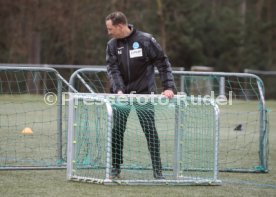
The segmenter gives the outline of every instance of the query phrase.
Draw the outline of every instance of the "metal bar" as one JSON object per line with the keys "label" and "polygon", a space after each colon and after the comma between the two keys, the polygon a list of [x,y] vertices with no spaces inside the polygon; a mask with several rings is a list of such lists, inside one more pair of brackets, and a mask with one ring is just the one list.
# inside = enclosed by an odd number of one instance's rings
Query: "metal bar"
{"label": "metal bar", "polygon": [[62,82],[58,77],[57,84],[58,82],[57,89],[57,162],[60,163],[61,163],[63,159],[62,156]]}
{"label": "metal bar", "polygon": [[71,177],[72,182],[73,181],[80,181],[88,183],[94,183],[108,185],[221,185],[221,181],[219,180],[214,181],[211,179],[202,178],[202,179],[197,178],[193,179],[185,179],[185,177],[182,178],[184,179],[174,180],[109,180],[111,179],[106,180],[95,178],[86,177],[80,176],[75,176]]}
{"label": "metal bar", "polygon": [[69,112],[68,119],[68,133],[67,150],[67,177],[68,181],[70,179],[72,175],[73,165],[74,153],[73,155],[74,145],[73,141],[74,135],[74,122],[75,118],[74,103],[75,98],[73,93],[69,93],[69,104],[68,108]]}
{"label": "metal bar", "polygon": [[268,146],[267,142],[268,140],[266,126],[266,114],[265,109],[266,111],[264,97],[262,88],[263,86],[260,81],[257,81],[258,88],[260,93],[260,100],[261,104],[260,115],[260,126],[259,151],[260,165],[265,169],[263,170],[268,170],[268,161],[267,163],[268,158],[267,154]]}
{"label": "metal bar", "polygon": [[72,69],[72,68],[76,69],[85,68],[91,68],[91,66],[93,66],[95,68],[105,68],[105,66],[104,65],[67,65],[51,64],[20,64],[4,63],[0,63],[0,67],[4,66],[13,67],[38,67],[53,68],[68,69]]}
{"label": "metal bar", "polygon": [[218,161],[219,145],[219,132],[220,134],[219,130],[220,126],[219,113],[219,107],[214,103],[213,103],[215,120],[214,127],[214,181],[216,181],[218,176],[219,167],[218,166]]}
{"label": "metal bar", "polygon": [[224,96],[225,94],[225,77],[220,77],[219,88],[219,94]]}
{"label": "metal bar", "polygon": [[78,78],[84,85],[91,93],[95,93],[92,89],[85,81],[79,74],[76,75]]}
{"label": "metal bar", "polygon": [[176,101],[175,110],[175,120],[176,120],[175,124],[175,128],[174,145],[174,168],[173,166],[174,176],[176,180],[179,174],[179,162],[180,146],[179,148],[180,143],[179,140],[180,140],[179,136],[180,130],[180,106],[179,106]]}
{"label": "metal bar", "polygon": [[263,75],[276,75],[276,71],[264,71],[249,69],[244,69],[245,74],[246,73],[249,73]]}
{"label": "metal bar", "polygon": [[17,171],[24,170],[55,170],[66,169],[66,165],[62,164],[64,165],[56,166],[48,166],[50,167],[44,166],[14,166],[4,167],[0,167],[0,171],[15,170],[19,170]]}
{"label": "metal bar", "polygon": [[107,136],[107,142],[106,147],[107,151],[106,156],[106,171],[105,180],[109,180],[110,178],[111,161],[112,153],[112,137],[113,119],[113,112],[111,104],[110,105],[109,101],[105,101],[106,105],[106,106],[108,117],[107,121],[108,119]]}

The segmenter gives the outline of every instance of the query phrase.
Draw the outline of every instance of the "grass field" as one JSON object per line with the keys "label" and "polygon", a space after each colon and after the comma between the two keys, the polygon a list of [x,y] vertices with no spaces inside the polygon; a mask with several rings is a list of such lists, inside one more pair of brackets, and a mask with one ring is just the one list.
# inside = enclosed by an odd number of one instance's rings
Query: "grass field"
{"label": "grass field", "polygon": [[[274,131],[276,127],[276,101],[268,101],[267,106],[270,111],[269,115],[270,121],[269,146],[269,173],[219,173],[219,177],[222,181],[222,186],[107,186],[84,183],[72,182],[66,180],[66,170],[42,170],[6,171],[0,171],[0,196],[6,197],[23,196],[57,196],[61,197],[80,196],[158,196],[238,196],[246,197],[257,196],[276,196],[276,144],[274,143],[276,139],[276,135]],[[28,121],[28,117],[24,121]],[[15,128],[19,130],[19,126]],[[244,158],[238,158],[242,160]]]}

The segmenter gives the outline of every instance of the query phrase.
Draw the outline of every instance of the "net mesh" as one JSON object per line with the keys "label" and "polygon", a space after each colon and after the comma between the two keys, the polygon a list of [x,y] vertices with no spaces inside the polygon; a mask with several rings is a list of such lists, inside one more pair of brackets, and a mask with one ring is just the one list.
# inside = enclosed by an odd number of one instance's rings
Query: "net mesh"
{"label": "net mesh", "polygon": [[[264,87],[262,81],[256,75],[237,73],[209,73],[187,72],[176,72],[174,74],[177,94],[181,94],[185,93],[190,98],[213,99],[219,105],[220,111],[220,136],[219,159],[219,169],[222,171],[259,171],[263,172],[268,170],[267,160],[268,150],[268,122],[265,105],[263,97],[264,91]],[[85,88],[84,83],[90,87],[97,93],[109,92],[109,85],[108,78],[105,71],[94,72],[88,69],[78,73],[84,81],[76,80],[74,85],[80,92],[90,92]],[[156,77],[156,91],[159,95],[162,91],[161,83],[158,74]]]}
{"label": "net mesh", "polygon": [[[32,167],[49,166],[56,166],[66,162],[67,119],[68,114],[66,112],[68,103],[62,103],[62,105],[55,103],[50,105],[45,103],[45,96],[49,93],[54,93],[58,97],[49,97],[49,102],[56,98],[60,99],[61,94],[57,94],[68,90],[68,86],[63,84],[57,77],[57,73],[54,69],[14,68],[1,67],[0,72],[0,97],[1,101],[0,112],[0,130],[1,134],[0,147],[0,167],[3,168],[15,166],[16,167],[28,166]],[[194,72],[174,72],[177,93],[181,93],[185,92],[189,98],[203,98],[206,96],[222,103],[218,103],[220,110],[220,133],[219,156],[219,169],[223,171],[268,171],[267,161],[268,149],[268,120],[266,116],[266,110],[262,99],[263,85],[261,80],[252,75],[248,75],[220,73],[205,73],[201,75]],[[91,92],[102,93],[109,92],[109,81],[105,71],[92,71],[88,69],[80,72],[75,80],[74,87],[80,92]],[[157,93],[161,93],[162,91],[158,74],[156,77],[156,85]],[[162,156],[162,143],[160,143],[160,153],[163,166],[167,166]],[[129,118],[137,116],[135,108],[130,111]],[[159,121],[156,125],[160,137],[163,128],[158,128],[161,123]],[[32,134],[25,132],[25,128],[31,128]],[[143,140],[147,141],[142,130]],[[127,157],[122,164],[126,166]],[[148,156],[151,155],[145,146]],[[171,129],[163,126],[167,130]],[[186,118],[193,115],[189,114]],[[139,117],[137,121],[139,126]],[[127,125],[131,122],[128,120]]]}
{"label": "net mesh", "polygon": [[[66,160],[66,134],[62,135],[64,122],[62,119],[62,106],[57,101],[58,91],[62,91],[62,84],[59,86],[60,81],[58,79],[55,71],[50,69],[12,69],[8,69],[1,67],[0,72],[0,132],[1,136],[0,143],[0,168],[9,168],[13,167],[17,168],[30,167],[28,168],[60,167]],[[47,103],[46,96],[50,96]]]}
{"label": "net mesh", "polygon": [[276,71],[267,71],[259,70],[245,69],[244,72],[254,74],[261,78],[266,88],[265,89],[265,96],[266,100],[269,100],[276,99],[276,90],[272,84],[274,84],[276,73]]}
{"label": "net mesh", "polygon": [[[74,136],[72,140],[74,145],[73,152],[73,177],[92,179],[106,179],[107,158],[110,157],[110,178],[120,178],[120,181],[127,180],[138,180],[151,181],[157,179],[164,178],[167,180],[181,180],[185,181],[206,180],[215,181],[214,172],[216,167],[215,156],[216,128],[217,120],[215,108],[211,105],[191,105],[190,100],[180,101],[176,98],[168,102],[168,100],[153,100],[150,102],[138,102],[135,97],[133,102],[129,101],[122,102],[112,101],[113,117],[113,124],[111,150],[107,150],[108,136],[108,115],[105,105],[99,105],[92,102],[88,105],[79,97],[77,103],[74,107]],[[115,176],[113,172],[116,167],[120,167],[121,172],[119,177],[111,177]]]}

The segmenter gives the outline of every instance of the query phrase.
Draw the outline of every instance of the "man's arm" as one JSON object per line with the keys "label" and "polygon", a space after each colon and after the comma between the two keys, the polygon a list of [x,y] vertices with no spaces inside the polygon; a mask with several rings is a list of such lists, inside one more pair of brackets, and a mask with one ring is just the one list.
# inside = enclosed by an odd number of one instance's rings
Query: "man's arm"
{"label": "man's arm", "polygon": [[152,37],[150,41],[149,54],[149,56],[154,66],[156,66],[159,72],[162,83],[163,88],[164,90],[162,94],[166,96],[168,98],[172,98],[174,95],[173,90],[175,89],[175,85],[174,80],[172,73],[171,65],[169,61],[167,56],[164,53],[161,47],[157,41]]}
{"label": "man's arm", "polygon": [[107,72],[108,76],[110,79],[112,87],[114,93],[123,93],[125,89],[125,86],[119,68],[117,56],[115,49],[111,49],[113,48],[108,44],[106,50],[106,54]]}

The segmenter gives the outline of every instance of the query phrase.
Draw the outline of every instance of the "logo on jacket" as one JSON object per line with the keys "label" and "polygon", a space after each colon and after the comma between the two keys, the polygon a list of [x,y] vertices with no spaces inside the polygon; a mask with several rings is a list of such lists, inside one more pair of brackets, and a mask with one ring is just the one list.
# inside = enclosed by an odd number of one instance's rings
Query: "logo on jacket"
{"label": "logo on jacket", "polygon": [[131,58],[142,57],[143,55],[142,48],[137,49],[129,50],[130,59]]}
{"label": "logo on jacket", "polygon": [[122,49],[125,47],[119,47],[118,49],[117,47],[118,55],[120,55],[122,54]]}
{"label": "logo on jacket", "polygon": [[132,46],[133,48],[134,49],[140,48],[139,47],[139,43],[138,42],[134,42]]}

